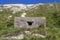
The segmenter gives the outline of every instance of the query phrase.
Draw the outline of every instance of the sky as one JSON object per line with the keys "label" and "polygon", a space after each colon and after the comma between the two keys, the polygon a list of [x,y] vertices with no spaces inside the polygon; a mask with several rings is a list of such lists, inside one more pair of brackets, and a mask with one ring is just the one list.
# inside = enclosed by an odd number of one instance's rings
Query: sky
{"label": "sky", "polygon": [[60,2],[60,0],[0,0],[0,4],[35,4],[40,3],[44,3],[51,2],[49,3],[56,2]]}

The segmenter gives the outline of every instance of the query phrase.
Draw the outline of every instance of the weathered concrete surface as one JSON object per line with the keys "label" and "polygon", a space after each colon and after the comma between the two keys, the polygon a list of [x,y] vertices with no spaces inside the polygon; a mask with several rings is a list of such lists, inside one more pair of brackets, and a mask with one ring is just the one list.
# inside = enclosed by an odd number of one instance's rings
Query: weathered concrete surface
{"label": "weathered concrete surface", "polygon": [[16,27],[20,28],[18,27],[23,28],[30,28],[42,26],[45,27],[46,25],[46,18],[44,17],[15,17],[14,22],[14,27]]}

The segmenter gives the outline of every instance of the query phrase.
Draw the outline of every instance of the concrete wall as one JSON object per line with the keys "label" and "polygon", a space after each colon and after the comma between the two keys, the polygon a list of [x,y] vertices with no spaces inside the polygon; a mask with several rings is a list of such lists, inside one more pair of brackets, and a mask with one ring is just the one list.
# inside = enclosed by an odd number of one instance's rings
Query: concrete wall
{"label": "concrete wall", "polygon": [[16,27],[20,28],[18,27],[23,28],[30,28],[42,26],[45,27],[46,25],[46,18],[44,17],[15,17],[14,22],[14,27]]}

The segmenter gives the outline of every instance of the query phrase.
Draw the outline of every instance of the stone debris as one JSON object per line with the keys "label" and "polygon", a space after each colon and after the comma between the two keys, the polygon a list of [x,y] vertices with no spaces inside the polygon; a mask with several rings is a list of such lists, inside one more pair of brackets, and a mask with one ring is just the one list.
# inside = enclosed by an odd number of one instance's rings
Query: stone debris
{"label": "stone debris", "polygon": [[[33,34],[30,31],[25,31],[25,33],[26,33],[25,35],[24,34],[15,35],[15,36],[8,36],[3,38],[9,39],[10,38],[10,39],[24,39],[24,37],[27,37],[27,35],[29,35],[29,36],[36,36],[37,37],[45,38],[46,36],[45,35],[42,35],[37,33],[37,34],[36,33],[34,33]],[[26,34],[28,34],[26,35]],[[31,35],[30,35],[31,34]]]}
{"label": "stone debris", "polygon": [[45,38],[47,36],[41,35],[40,36],[40,37]]}
{"label": "stone debris", "polygon": [[25,17],[26,15],[26,13],[22,13],[21,17]]}
{"label": "stone debris", "polygon": [[39,5],[44,5],[44,3],[39,3]]}
{"label": "stone debris", "polygon": [[8,37],[4,37],[8,39],[10,38],[13,39],[23,39],[24,37],[23,33],[22,35],[21,33],[20,35]]}
{"label": "stone debris", "polygon": [[29,31],[25,31],[26,34],[31,34],[31,32]]}
{"label": "stone debris", "polygon": [[49,4],[49,6],[53,6],[53,4]]}
{"label": "stone debris", "polygon": [[9,19],[13,16],[11,15],[7,17],[9,18],[7,19]]}
{"label": "stone debris", "polygon": [[11,12],[14,14],[17,12],[15,11]]}
{"label": "stone debris", "polygon": [[14,15],[16,13],[20,11],[21,11],[21,9],[16,7],[13,7],[10,9]]}
{"label": "stone debris", "polygon": [[46,36],[38,34],[32,34],[35,36],[45,38]]}
{"label": "stone debris", "polygon": [[1,13],[3,10],[0,10]]}
{"label": "stone debris", "polygon": [[4,3],[3,8],[7,9],[12,7],[10,6],[12,5],[5,4]]}

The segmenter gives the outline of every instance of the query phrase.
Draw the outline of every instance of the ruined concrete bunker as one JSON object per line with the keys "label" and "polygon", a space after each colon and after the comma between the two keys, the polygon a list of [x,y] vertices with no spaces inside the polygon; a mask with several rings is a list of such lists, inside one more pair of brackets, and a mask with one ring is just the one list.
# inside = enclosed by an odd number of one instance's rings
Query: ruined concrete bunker
{"label": "ruined concrete bunker", "polygon": [[40,26],[45,27],[46,25],[46,18],[44,17],[15,17],[14,22],[14,27],[23,28],[27,28],[40,27]]}

